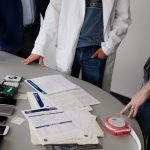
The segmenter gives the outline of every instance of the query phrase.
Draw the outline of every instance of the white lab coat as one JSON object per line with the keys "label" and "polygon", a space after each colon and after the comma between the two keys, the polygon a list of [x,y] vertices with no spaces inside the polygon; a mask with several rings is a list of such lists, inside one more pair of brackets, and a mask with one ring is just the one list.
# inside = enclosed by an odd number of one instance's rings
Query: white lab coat
{"label": "white lab coat", "polygon": [[[40,32],[36,40],[34,48],[32,53],[40,55],[45,56],[45,50],[51,50],[55,51],[56,57],[56,69],[64,73],[70,74],[72,65],[74,58],[76,47],[78,40],[81,28],[84,20],[85,12],[85,0],[51,0],[46,12],[46,15],[42,26],[41,27]],[[131,19],[130,18],[130,9],[129,0],[103,0],[103,15],[104,31],[103,30],[104,37],[104,42],[101,43],[101,46],[105,54],[108,55],[104,75],[103,84],[102,88],[107,91],[111,90],[110,89],[112,75],[114,64],[116,52],[117,48],[127,32],[128,27],[130,24]],[[50,59],[55,56],[46,56]],[[54,46],[49,49],[50,45]]]}

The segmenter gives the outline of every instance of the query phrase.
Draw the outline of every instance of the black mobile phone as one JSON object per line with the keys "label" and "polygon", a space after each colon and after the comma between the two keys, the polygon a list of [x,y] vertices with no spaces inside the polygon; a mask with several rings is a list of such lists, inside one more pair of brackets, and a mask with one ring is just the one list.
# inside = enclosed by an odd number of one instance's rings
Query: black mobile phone
{"label": "black mobile phone", "polygon": [[12,115],[15,109],[12,107],[8,107],[11,105],[0,105],[0,115],[3,116],[8,116]]}
{"label": "black mobile phone", "polygon": [[9,130],[9,126],[4,125],[0,125],[0,135],[4,136],[5,135],[7,134]]}
{"label": "black mobile phone", "polygon": [[7,119],[7,116],[0,116],[0,124],[2,124],[2,125],[6,123]]}
{"label": "black mobile phone", "polygon": [[16,105],[16,101],[18,100],[11,98],[0,98],[0,104],[11,105]]}

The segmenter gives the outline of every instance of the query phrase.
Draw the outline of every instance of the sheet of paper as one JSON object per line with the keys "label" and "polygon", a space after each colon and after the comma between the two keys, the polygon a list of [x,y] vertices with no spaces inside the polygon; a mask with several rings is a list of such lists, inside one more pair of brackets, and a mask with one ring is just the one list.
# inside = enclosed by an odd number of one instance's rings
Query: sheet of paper
{"label": "sheet of paper", "polygon": [[61,75],[50,75],[48,76],[44,76],[36,78],[25,80],[26,84],[27,83],[37,91],[45,95],[47,95],[61,92],[74,89],[78,88],[80,87],[70,81],[66,79],[66,78]]}
{"label": "sheet of paper", "polygon": [[[76,143],[80,145],[89,144],[97,144],[99,143],[99,139],[97,137],[97,132],[96,127],[93,133],[92,137],[77,138],[73,138],[65,140],[64,140],[57,142],[51,144],[69,144]],[[36,135],[36,134],[31,124],[29,124],[30,133],[31,139],[31,143],[34,145],[39,145],[41,144],[37,136]]]}
{"label": "sheet of paper", "polygon": [[81,88],[78,89],[74,89],[74,90],[67,91],[60,93],[44,96],[46,98],[43,98],[43,103],[44,101],[45,105],[50,106],[52,102],[55,106],[57,106],[63,109],[64,110],[66,110],[81,109],[87,106],[98,104],[101,103],[97,100],[83,89]]}
{"label": "sheet of paper", "polygon": [[[95,122],[95,125],[94,130],[91,136],[91,137],[84,136],[83,138],[73,138],[61,141],[54,143],[52,144],[67,144],[76,143],[80,145],[89,144],[97,144],[99,143],[99,139],[96,137],[104,137],[104,134],[102,130],[99,126],[97,122]],[[32,144],[36,145],[40,144],[40,142],[37,137],[34,131],[32,126],[29,124],[31,139]],[[84,113],[87,113],[85,110]]]}
{"label": "sheet of paper", "polygon": [[60,93],[47,96],[43,96],[44,98],[43,97],[43,102],[44,102],[46,106],[50,106],[52,102],[55,106],[62,108],[61,109],[66,111],[67,110],[81,109],[85,107],[82,105],[82,104],[76,97],[72,96],[71,95],[66,93],[66,95],[63,91],[63,93]]}
{"label": "sheet of paper", "polygon": [[91,137],[92,134],[94,129],[96,120],[96,116],[95,116],[90,113],[86,111],[67,111],[68,115],[70,115],[73,119],[74,120],[75,120],[80,127],[81,127],[84,132],[84,136],[87,137]]}
{"label": "sheet of paper", "polygon": [[100,101],[99,101],[91,95],[86,91],[84,89],[80,88],[78,89],[72,90],[67,93],[71,93],[69,94],[73,96],[71,97],[74,97],[80,101],[83,105],[84,106],[88,106],[93,105],[100,104]]}
{"label": "sheet of paper", "polygon": [[[28,100],[32,109],[36,109],[44,107],[60,107],[61,109],[66,111],[67,110],[82,110],[93,111],[92,107],[90,106],[84,106],[77,100],[75,101],[74,99],[70,101],[70,98],[69,101],[63,100],[58,100],[58,104],[56,103],[55,102],[55,98],[53,103],[53,100],[48,99],[47,101],[46,98],[46,97],[39,93],[35,92],[27,92],[27,94]],[[74,104],[72,103],[75,102]]]}
{"label": "sheet of paper", "polygon": [[63,112],[59,109],[47,108],[41,108],[43,109],[29,110],[24,110],[23,113],[28,120],[32,125],[39,140],[42,145],[49,143],[57,142],[65,139],[69,139],[75,137],[80,137],[80,138],[84,136],[84,133],[80,127],[75,122],[75,121],[70,118],[70,116]]}

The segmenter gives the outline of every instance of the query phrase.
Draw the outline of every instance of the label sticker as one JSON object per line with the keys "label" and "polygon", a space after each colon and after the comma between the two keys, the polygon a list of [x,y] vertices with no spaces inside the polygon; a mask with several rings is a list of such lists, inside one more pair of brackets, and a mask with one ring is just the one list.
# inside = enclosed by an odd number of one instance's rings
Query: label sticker
{"label": "label sticker", "polygon": [[20,117],[16,117],[12,119],[11,122],[15,124],[20,125],[26,120]]}

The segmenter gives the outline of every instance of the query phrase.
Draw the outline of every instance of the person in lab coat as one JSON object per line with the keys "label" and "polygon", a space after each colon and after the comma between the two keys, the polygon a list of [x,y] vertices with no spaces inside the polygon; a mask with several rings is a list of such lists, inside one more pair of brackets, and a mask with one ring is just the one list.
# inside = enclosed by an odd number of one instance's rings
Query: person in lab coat
{"label": "person in lab coat", "polygon": [[[56,69],[64,73],[69,74],[73,76],[78,77],[81,70],[82,79],[92,83],[102,88],[107,91],[111,90],[110,89],[112,75],[115,59],[117,49],[122,40],[126,34],[131,21],[130,14],[130,7],[129,0],[51,0],[47,10],[45,18],[39,34],[36,40],[35,45],[30,56],[22,62],[25,64],[29,64],[37,59],[41,65],[44,66],[43,58],[45,57],[47,50],[54,51],[56,55]],[[53,47],[49,49],[50,45],[53,45]],[[53,56],[48,56],[50,60]]]}

